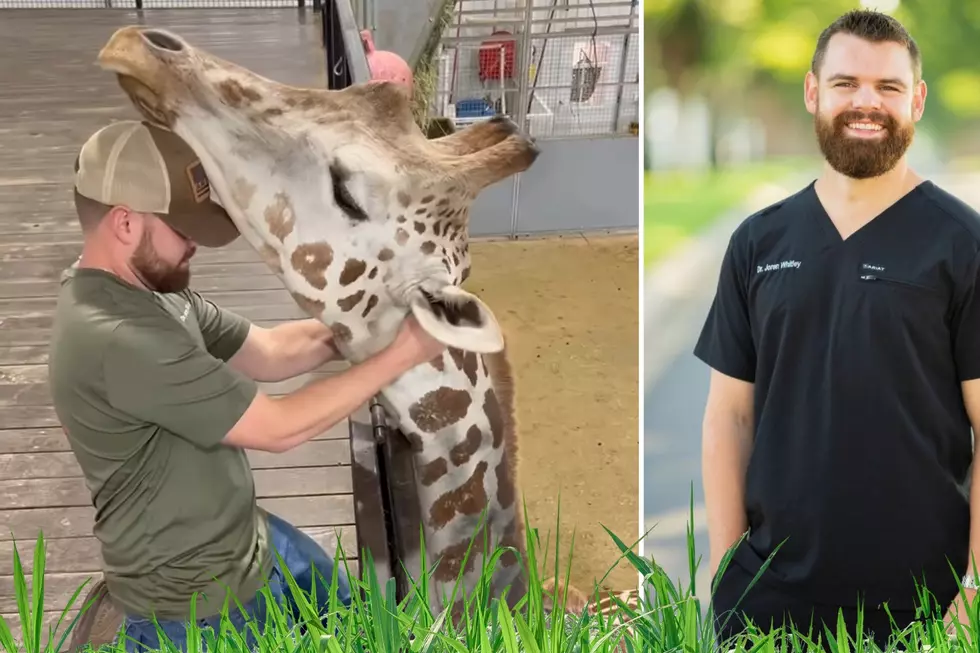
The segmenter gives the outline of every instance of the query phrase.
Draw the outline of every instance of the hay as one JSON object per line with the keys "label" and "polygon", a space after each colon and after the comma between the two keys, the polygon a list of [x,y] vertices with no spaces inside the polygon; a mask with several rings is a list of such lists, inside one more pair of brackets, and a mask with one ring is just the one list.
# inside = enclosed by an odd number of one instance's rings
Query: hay
{"label": "hay", "polygon": [[423,132],[428,132],[429,126],[429,107],[434,97],[438,79],[438,66],[434,59],[443,35],[453,17],[456,5],[456,0],[443,0],[443,5],[435,23],[432,27],[426,44],[420,54],[413,71],[414,80],[413,103],[413,117]]}

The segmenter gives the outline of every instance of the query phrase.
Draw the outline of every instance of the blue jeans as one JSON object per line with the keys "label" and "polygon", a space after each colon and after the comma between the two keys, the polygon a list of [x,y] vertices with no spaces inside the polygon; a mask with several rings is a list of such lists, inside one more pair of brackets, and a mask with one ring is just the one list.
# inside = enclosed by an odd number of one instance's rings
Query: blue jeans
{"label": "blue jeans", "polygon": [[[310,594],[312,601],[313,583],[321,576],[316,588],[316,600],[318,612],[324,614],[330,604],[329,587],[333,575],[334,561],[314,540],[281,518],[268,513],[271,546],[277,551],[299,588]],[[260,594],[247,601],[238,597],[244,608],[244,614],[233,601],[229,603],[229,619],[236,630],[244,636],[249,647],[254,648],[256,644],[251,628],[245,626],[246,619],[252,621],[260,632],[264,629],[267,616],[266,598]],[[126,615],[124,634],[126,653],[143,653],[162,649],[156,626],[152,619]],[[274,556],[268,590],[294,624],[300,617],[278,560]],[[187,651],[186,621],[161,619],[158,623],[165,635],[179,651]],[[348,608],[351,603],[350,587],[343,566],[338,571],[338,600]],[[220,632],[221,614],[196,620],[198,627],[203,630],[211,628],[216,636]],[[202,648],[204,643],[202,632]]]}

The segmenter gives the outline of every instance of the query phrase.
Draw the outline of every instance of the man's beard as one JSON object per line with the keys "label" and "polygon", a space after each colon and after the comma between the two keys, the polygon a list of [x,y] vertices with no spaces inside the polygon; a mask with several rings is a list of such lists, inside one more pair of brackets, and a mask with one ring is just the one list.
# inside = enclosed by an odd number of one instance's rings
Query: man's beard
{"label": "man's beard", "polygon": [[162,293],[170,293],[183,291],[189,286],[190,278],[190,268],[186,261],[174,267],[170,267],[155,253],[148,233],[144,231],[142,238],[131,259],[130,265],[143,281],[151,290]]}
{"label": "man's beard", "polygon": [[[829,121],[821,116],[818,108],[813,120],[820,148],[829,165],[840,174],[857,179],[865,179],[879,176],[893,169],[911,144],[914,136],[914,124],[901,125],[889,115],[879,112],[846,111]],[[845,133],[847,122],[869,120],[883,126],[886,131],[883,139],[867,140],[850,136]]]}

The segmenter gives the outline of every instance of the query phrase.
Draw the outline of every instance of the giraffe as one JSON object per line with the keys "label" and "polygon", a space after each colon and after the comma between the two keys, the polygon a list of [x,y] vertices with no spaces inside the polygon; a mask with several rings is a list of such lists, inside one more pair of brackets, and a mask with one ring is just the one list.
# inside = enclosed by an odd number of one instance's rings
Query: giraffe
{"label": "giraffe", "polygon": [[[437,139],[427,139],[413,120],[407,94],[398,84],[378,80],[335,91],[284,85],[199,49],[170,31],[134,26],[118,29],[100,50],[97,64],[116,75],[121,88],[145,120],[179,134],[200,157],[213,191],[247,242],[279,277],[301,310],[331,327],[343,357],[353,363],[361,362],[391,343],[404,316],[412,313],[424,329],[448,346],[446,354],[407,372],[379,394],[386,413],[409,442],[428,562],[435,568],[428,599],[435,614],[449,608],[457,616],[461,600],[471,595],[481,574],[483,535],[487,535],[491,551],[498,545],[512,547],[524,557],[524,530],[516,471],[517,434],[513,382],[503,332],[489,305],[460,286],[469,274],[468,207],[484,188],[529,168],[540,154],[533,141],[506,118],[494,118]],[[509,552],[492,573],[492,594],[514,604],[527,590],[526,568]],[[585,593],[569,584],[548,579],[549,606],[565,602],[566,611],[577,615],[589,606]],[[420,552],[413,551],[405,563],[418,581]],[[443,604],[461,574],[463,587],[453,605]],[[483,510],[484,528],[475,532]]]}

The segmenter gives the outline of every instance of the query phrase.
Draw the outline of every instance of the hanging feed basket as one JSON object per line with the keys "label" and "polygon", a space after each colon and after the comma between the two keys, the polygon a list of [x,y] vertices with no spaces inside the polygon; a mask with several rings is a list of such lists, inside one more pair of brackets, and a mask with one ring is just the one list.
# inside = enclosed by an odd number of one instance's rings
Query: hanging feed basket
{"label": "hanging feed basket", "polygon": [[501,79],[501,72],[504,79],[509,79],[513,78],[516,55],[516,42],[511,33],[503,30],[492,32],[491,38],[482,42],[479,52],[479,76],[481,81]]}

